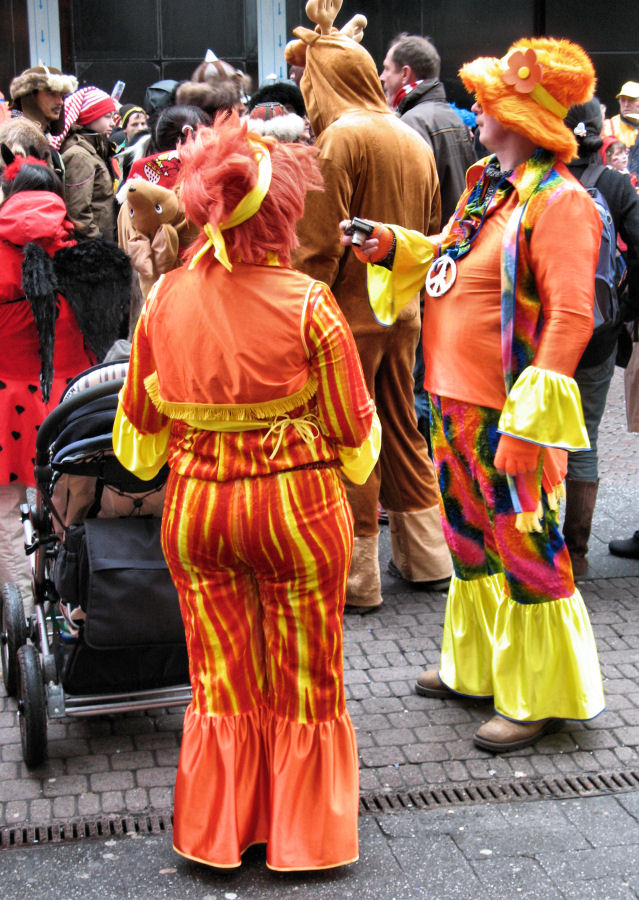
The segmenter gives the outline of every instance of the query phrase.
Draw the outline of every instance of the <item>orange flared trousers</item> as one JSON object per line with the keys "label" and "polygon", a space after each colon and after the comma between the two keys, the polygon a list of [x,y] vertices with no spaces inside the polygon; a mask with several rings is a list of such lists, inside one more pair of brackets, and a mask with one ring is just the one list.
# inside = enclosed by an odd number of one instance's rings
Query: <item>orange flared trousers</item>
{"label": "orange flared trousers", "polygon": [[321,869],[357,860],[358,764],[355,732],[345,707],[343,680],[342,617],[353,538],[352,517],[337,468],[310,468],[216,484],[171,473],[167,485],[162,534],[163,549],[179,595],[188,648],[193,699],[186,712],[175,792],[174,849],[189,858],[220,867],[238,867],[242,853],[250,844],[267,842],[267,865],[275,870]]}

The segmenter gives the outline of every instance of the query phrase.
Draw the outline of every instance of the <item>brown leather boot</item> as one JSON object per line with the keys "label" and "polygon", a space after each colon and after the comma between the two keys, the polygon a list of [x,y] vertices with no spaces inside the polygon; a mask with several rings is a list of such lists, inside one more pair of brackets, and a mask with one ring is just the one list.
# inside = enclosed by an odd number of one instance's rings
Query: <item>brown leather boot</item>
{"label": "brown leather boot", "polygon": [[566,504],[563,534],[570,555],[574,578],[585,576],[588,567],[587,553],[599,482],[585,481],[567,478],[565,482],[566,492]]}
{"label": "brown leather boot", "polygon": [[456,694],[441,681],[437,670],[428,670],[421,673],[416,682],[415,687],[416,693],[425,696],[443,699],[444,698],[457,696]]}
{"label": "brown leather boot", "polygon": [[489,696],[483,696],[457,693],[442,682],[438,670],[427,670],[420,674],[415,684],[415,690],[419,695],[441,699],[450,698],[454,698],[460,700],[473,700],[481,702],[493,699]]}
{"label": "brown leather boot", "polygon": [[561,728],[564,723],[564,719],[549,718],[533,722],[521,722],[513,721],[499,715],[495,715],[478,729],[473,738],[475,745],[483,749],[498,753],[521,749],[534,743],[545,734],[553,733]]}

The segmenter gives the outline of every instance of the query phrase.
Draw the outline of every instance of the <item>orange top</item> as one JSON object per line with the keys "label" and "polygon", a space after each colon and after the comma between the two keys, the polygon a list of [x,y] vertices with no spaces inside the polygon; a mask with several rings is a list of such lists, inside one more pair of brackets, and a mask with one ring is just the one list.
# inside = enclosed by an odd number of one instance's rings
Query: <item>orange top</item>
{"label": "orange top", "polygon": [[310,377],[309,353],[301,339],[301,309],[303,301],[313,283],[307,276],[275,266],[255,266],[236,263],[231,274],[222,265],[201,263],[193,269],[178,269],[164,276],[155,297],[149,305],[147,332],[150,344],[164,349],[155,358],[159,396],[167,403],[217,405],[252,405],[288,397],[304,388]]}
{"label": "orange top", "polygon": [[457,261],[457,278],[449,293],[437,299],[425,296],[423,333],[426,389],[441,396],[464,400],[495,408],[502,408],[506,398],[501,351],[501,305],[495,300],[501,296],[501,243],[505,226],[518,200],[514,191],[509,198],[488,217],[474,239],[470,252]]}
{"label": "orange top", "polygon": [[[119,412],[141,437],[159,435],[168,429],[168,464],[180,474],[213,482],[265,475],[323,461],[339,460],[342,448],[359,448],[370,434],[375,409],[366,387],[353,337],[328,287],[286,267],[234,264],[232,274],[215,262],[208,266],[204,260],[193,270],[181,268],[166,275],[147,299],[135,332],[127,381],[121,393]],[[304,431],[294,426],[293,420],[302,417],[317,422]],[[117,454],[129,469],[135,453],[125,457]]]}
{"label": "orange top", "polygon": [[[436,299],[425,297],[423,333],[426,391],[494,409],[502,409],[507,397],[501,355],[501,264],[505,226],[518,201],[517,192],[512,192],[501,205],[488,214],[468,253],[457,261],[457,278],[449,292]],[[560,371],[559,358],[571,359],[582,352],[583,338],[576,324],[575,315],[592,316],[592,295],[583,285],[594,282],[594,269],[601,226],[590,199],[585,193],[570,191],[557,196],[539,218],[529,240],[528,255],[541,305],[543,329],[533,365]],[[550,361],[546,359],[550,345],[562,348]]]}

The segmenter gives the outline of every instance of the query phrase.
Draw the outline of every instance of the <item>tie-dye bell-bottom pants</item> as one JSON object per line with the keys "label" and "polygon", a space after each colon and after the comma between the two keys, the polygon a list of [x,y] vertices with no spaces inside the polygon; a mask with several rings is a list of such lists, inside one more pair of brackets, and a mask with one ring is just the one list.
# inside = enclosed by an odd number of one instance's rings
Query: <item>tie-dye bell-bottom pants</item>
{"label": "tie-dye bell-bottom pants", "polygon": [[269,476],[215,484],[171,473],[168,479],[162,529],[163,549],[179,596],[187,640],[193,700],[187,708],[175,790],[174,849],[189,858],[220,867],[239,866],[242,852],[253,843],[267,843],[267,866],[280,870],[327,868],[351,862],[358,857],[358,757],[353,727],[345,707],[343,680],[342,614],[353,541],[352,517],[337,468],[294,470]]}
{"label": "tie-dye bell-bottom pants", "polygon": [[441,496],[440,505],[444,533],[453,560],[454,574],[447,600],[439,675],[444,683],[459,694],[494,698],[495,711],[516,721],[535,721],[551,717],[589,720],[604,709],[603,689],[593,633],[583,599],[574,584],[569,556],[559,528],[557,511],[550,508],[538,472],[543,512],[542,533],[522,533],[515,528],[516,515],[506,477],[493,467],[497,447],[499,411],[431,395],[431,437]]}

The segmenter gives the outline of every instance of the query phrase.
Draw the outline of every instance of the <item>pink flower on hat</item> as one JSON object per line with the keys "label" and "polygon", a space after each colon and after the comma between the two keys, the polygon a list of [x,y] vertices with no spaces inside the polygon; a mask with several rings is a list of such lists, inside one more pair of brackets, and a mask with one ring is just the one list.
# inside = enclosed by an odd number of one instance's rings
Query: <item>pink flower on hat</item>
{"label": "pink flower on hat", "polygon": [[543,73],[541,65],[537,61],[535,49],[529,48],[524,51],[516,50],[507,58],[507,67],[502,76],[502,80],[507,84],[514,87],[518,93],[532,93],[536,85],[541,83]]}

